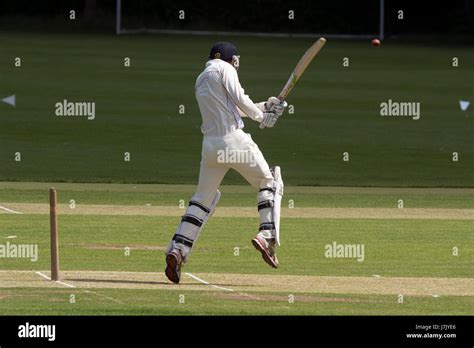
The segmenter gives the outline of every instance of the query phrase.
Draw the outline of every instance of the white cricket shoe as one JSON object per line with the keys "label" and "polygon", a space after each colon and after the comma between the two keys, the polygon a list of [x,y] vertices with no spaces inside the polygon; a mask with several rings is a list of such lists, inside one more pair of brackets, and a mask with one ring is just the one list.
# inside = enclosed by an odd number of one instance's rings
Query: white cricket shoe
{"label": "white cricket shoe", "polygon": [[279,263],[276,254],[276,243],[274,238],[265,238],[259,233],[252,241],[253,246],[262,254],[262,257],[267,264],[274,268],[279,268]]}

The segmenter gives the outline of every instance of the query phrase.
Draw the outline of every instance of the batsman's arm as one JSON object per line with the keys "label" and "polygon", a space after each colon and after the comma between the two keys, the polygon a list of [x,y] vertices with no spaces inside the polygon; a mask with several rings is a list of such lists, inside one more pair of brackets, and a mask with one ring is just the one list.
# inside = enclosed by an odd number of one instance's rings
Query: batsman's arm
{"label": "batsman's arm", "polygon": [[237,73],[233,67],[229,65],[229,67],[226,67],[223,72],[223,81],[224,87],[233,101],[236,105],[239,110],[239,113],[244,114],[254,120],[258,122],[262,122],[263,118],[263,113],[245,93],[239,82]]}

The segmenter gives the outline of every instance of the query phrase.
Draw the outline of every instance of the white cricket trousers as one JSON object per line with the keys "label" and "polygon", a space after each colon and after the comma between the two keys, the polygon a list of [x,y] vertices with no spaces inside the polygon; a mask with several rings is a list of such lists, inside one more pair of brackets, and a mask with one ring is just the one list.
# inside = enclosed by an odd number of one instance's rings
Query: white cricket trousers
{"label": "white cricket trousers", "polygon": [[192,199],[209,207],[224,177],[229,169],[233,169],[240,173],[255,189],[269,188],[273,188],[273,177],[267,163],[258,147],[249,134],[239,129],[224,136],[204,136],[202,144],[202,158],[201,162],[198,187]]}

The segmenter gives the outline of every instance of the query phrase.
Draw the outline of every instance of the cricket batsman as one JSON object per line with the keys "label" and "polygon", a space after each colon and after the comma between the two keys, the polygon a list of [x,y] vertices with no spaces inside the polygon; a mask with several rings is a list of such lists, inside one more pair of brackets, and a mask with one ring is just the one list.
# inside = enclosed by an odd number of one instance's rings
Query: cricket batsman
{"label": "cricket batsman", "polygon": [[[169,280],[179,284],[182,264],[186,262],[195,243],[205,224],[213,213],[220,198],[221,194],[218,188],[229,169],[233,169],[240,173],[258,192],[257,203],[260,220],[259,231],[251,243],[261,254],[265,262],[274,268],[278,268],[279,264],[276,254],[276,249],[280,244],[279,236],[281,199],[283,194],[283,183],[279,166],[270,168],[258,147],[249,134],[243,131],[244,126],[243,117],[248,117],[260,123],[260,128],[272,128],[287,106],[286,102],[271,96],[266,102],[254,103],[244,91],[238,79],[239,57],[236,47],[232,43],[218,42],[212,48],[204,70],[197,78],[195,85],[195,94],[202,118],[201,130],[203,134],[202,153],[198,186],[166,251],[166,266],[165,273]],[[246,154],[247,161],[230,161],[222,160],[222,153]]]}

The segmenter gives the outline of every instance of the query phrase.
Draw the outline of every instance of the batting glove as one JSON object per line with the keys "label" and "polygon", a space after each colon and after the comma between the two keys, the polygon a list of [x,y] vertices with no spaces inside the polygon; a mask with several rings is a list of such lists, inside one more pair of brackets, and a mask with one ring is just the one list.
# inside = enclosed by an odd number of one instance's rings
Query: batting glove
{"label": "batting glove", "polygon": [[263,119],[260,125],[260,128],[272,128],[275,124],[279,117],[274,111],[265,111],[263,114]]}
{"label": "batting glove", "polygon": [[288,105],[286,101],[281,101],[277,98],[275,97],[270,97],[265,104],[265,110],[268,111],[274,111],[277,115],[279,117],[281,116]]}

